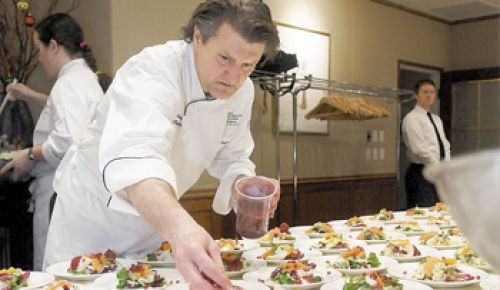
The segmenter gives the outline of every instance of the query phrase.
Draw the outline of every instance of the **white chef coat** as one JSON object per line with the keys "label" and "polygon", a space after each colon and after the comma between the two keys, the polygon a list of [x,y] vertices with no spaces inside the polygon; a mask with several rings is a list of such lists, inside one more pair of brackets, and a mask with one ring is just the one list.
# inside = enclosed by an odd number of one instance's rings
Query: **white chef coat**
{"label": "white chef coat", "polygon": [[91,121],[90,113],[94,111],[99,98],[103,97],[103,92],[95,75],[82,58],[78,58],[70,61],[61,68],[58,74],[57,79],[50,93],[46,104],[41,112],[34,131],[33,140],[33,145],[42,145],[42,154],[46,160],[37,162],[31,173],[35,178],[30,187],[35,206],[33,226],[34,240],[34,270],[40,270],[42,266],[45,244],[49,223],[49,201],[54,191],[52,184],[55,171],[67,150],[74,141],[80,138],[81,134]]}
{"label": "white chef coat", "polygon": [[[417,105],[417,106],[404,117],[402,125],[404,142],[407,147],[407,155],[411,162],[418,164],[429,165],[440,161],[439,143],[433,126],[429,118],[425,109]],[[445,152],[445,160],[449,160],[451,155],[450,150],[450,144],[445,135],[442,121],[438,115],[431,113],[444,146]]]}
{"label": "white chef coat", "polygon": [[69,259],[73,256],[88,252],[101,251],[112,248],[124,256],[132,256],[157,248],[162,239],[137,213],[129,203],[114,194],[125,187],[149,178],[158,178],[168,183],[179,197],[193,185],[205,169],[220,181],[213,203],[214,211],[226,215],[230,210],[231,185],[238,174],[255,175],[255,165],[248,159],[254,146],[249,127],[254,93],[253,85],[248,78],[239,90],[227,100],[208,100],[202,89],[195,69],[193,47],[184,41],[172,41],[165,44],[147,48],[127,61],[119,70],[105,97],[105,102],[99,105],[96,119],[91,125],[87,136],[69,150],[57,172],[54,184],[58,193],[58,200],[54,209],[46,252],[46,265]]}

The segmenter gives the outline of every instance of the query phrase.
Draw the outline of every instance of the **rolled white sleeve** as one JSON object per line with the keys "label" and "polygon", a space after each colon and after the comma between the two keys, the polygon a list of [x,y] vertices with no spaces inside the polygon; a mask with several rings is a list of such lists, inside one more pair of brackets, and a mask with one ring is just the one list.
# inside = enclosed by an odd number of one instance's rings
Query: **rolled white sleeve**
{"label": "rolled white sleeve", "polygon": [[44,158],[52,167],[57,168],[71,144],[78,141],[90,121],[90,109],[85,101],[87,97],[82,95],[70,84],[63,82],[56,84],[51,93],[51,99],[55,114],[53,116],[54,128],[47,137],[46,141],[42,143],[42,153]]}
{"label": "rolled white sleeve", "polygon": [[[224,215],[228,214],[231,209],[231,197],[232,187],[235,179],[238,175],[255,176],[255,164],[249,159],[254,147],[254,143],[250,130],[250,123],[252,102],[250,102],[247,109],[244,113],[236,129],[236,133],[223,148],[218,154],[213,164],[208,170],[209,174],[219,179],[220,183],[217,189],[212,206],[215,212]],[[253,90],[250,98],[253,100]]]}
{"label": "rolled white sleeve", "polygon": [[[177,194],[177,185],[175,172],[166,157],[171,150],[172,141],[175,136],[176,129],[172,123],[181,99],[179,82],[173,71],[166,70],[155,66],[155,59],[150,57],[145,60],[134,58],[130,60],[121,68],[108,92],[110,100],[110,106],[100,145],[100,168],[103,175],[103,181],[106,188],[113,193],[120,192],[126,187],[144,180],[154,178],[164,180]],[[134,211],[118,205],[115,209],[129,212]],[[113,198],[120,198],[117,194],[113,194]]]}

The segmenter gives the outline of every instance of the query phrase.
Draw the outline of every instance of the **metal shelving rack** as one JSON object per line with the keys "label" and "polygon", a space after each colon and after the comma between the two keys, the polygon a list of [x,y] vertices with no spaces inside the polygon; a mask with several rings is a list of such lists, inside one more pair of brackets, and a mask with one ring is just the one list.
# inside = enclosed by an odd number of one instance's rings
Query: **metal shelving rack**
{"label": "metal shelving rack", "polygon": [[[296,73],[290,74],[282,73],[278,74],[256,70],[251,76],[254,83],[259,85],[263,91],[267,91],[277,100],[275,108],[275,113],[278,119],[275,132],[276,136],[276,176],[279,181],[281,179],[280,170],[280,137],[279,116],[280,112],[279,99],[288,94],[292,95],[293,107],[293,221],[294,225],[298,225],[298,187],[297,164],[297,97],[299,92],[309,90],[320,90],[334,92],[340,92],[346,94],[367,97],[377,97],[385,99],[391,99],[397,102],[397,115],[398,129],[400,126],[400,102],[412,97],[412,91],[391,88],[367,86],[355,85],[348,83],[316,78],[311,75],[301,77],[297,77]],[[399,182],[399,141],[400,135],[398,132],[397,137],[397,178]],[[279,206],[277,215],[279,224]]]}

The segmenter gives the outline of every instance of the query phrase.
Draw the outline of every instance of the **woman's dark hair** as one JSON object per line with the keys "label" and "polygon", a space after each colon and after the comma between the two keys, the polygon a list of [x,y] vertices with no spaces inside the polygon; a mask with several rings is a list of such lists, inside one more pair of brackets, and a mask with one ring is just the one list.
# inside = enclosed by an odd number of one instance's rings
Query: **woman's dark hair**
{"label": "woman's dark hair", "polygon": [[97,73],[98,81],[105,93],[111,82],[111,78],[106,74],[98,71],[95,58],[89,45],[84,42],[84,36],[83,31],[75,19],[69,15],[64,13],[56,13],[49,16],[42,20],[36,25],[35,29],[38,34],[39,40],[47,47],[52,39],[58,43],[56,44],[63,46],[72,57],[82,57],[90,68]]}
{"label": "woman's dark hair", "polygon": [[271,59],[275,54],[279,46],[279,38],[277,29],[273,22],[269,7],[261,0],[209,0],[200,4],[193,13],[187,25],[182,28],[183,38],[190,43],[193,39],[194,27],[196,27],[200,30],[204,44],[210,37],[215,35],[222,23],[227,23],[245,39],[251,43],[256,42],[265,43],[266,47],[264,53],[266,60]]}
{"label": "woman's dark hair", "polygon": [[415,94],[418,94],[420,90],[420,89],[423,85],[427,84],[432,85],[436,90],[436,86],[435,84],[432,80],[428,79],[425,79],[418,81],[415,86],[414,89]]}

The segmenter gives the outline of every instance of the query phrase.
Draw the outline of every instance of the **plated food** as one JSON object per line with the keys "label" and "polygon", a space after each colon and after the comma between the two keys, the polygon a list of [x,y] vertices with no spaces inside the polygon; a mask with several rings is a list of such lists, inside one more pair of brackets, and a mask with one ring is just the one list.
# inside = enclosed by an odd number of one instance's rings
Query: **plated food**
{"label": "plated food", "polygon": [[282,223],[280,226],[272,229],[266,234],[257,240],[262,245],[266,246],[273,244],[292,244],[296,239],[296,237],[291,234],[289,230],[289,226],[285,223]]}
{"label": "plated food", "polygon": [[420,257],[422,254],[419,249],[408,240],[390,240],[384,248],[381,253],[381,255],[385,256],[402,258],[415,257]]}
{"label": "plated food", "polygon": [[171,244],[167,241],[163,241],[165,242],[162,242],[159,248],[150,253],[146,254],[145,260],[149,262],[158,262],[173,261],[174,259],[172,252]]}
{"label": "plated food", "polygon": [[335,233],[333,226],[327,223],[323,222],[318,222],[304,231],[308,236],[313,237],[321,237],[326,234],[331,234]]}
{"label": "plated food", "polygon": [[245,274],[243,277],[244,280],[253,281],[259,281],[269,286],[274,287],[279,286],[280,289],[318,289],[323,284],[341,276],[337,271],[325,271],[318,269],[315,264],[304,262],[294,261],[290,261],[282,264],[274,268],[267,268]]}
{"label": "plated food", "polygon": [[431,212],[435,212],[440,213],[447,212],[448,208],[447,207],[444,203],[439,202],[434,205],[435,206],[430,207],[429,211]]}
{"label": "plated food", "polygon": [[366,222],[361,218],[356,216],[348,219],[345,223],[345,225],[352,229],[361,229],[367,227],[367,226]]}
{"label": "plated food", "polygon": [[312,248],[320,251],[325,254],[331,254],[338,253],[348,248],[348,242],[342,234],[327,234],[319,241],[311,246]]}
{"label": "plated food", "polygon": [[378,213],[371,217],[370,218],[371,220],[378,221],[389,222],[393,221],[394,222],[396,220],[393,211],[387,210],[384,208],[385,209],[381,209]]}
{"label": "plated food", "polygon": [[417,207],[406,210],[405,215],[409,217],[416,218],[427,218],[428,216],[428,215],[425,209],[419,208],[417,205]]}
{"label": "plated food", "polygon": [[382,227],[370,227],[363,230],[357,235],[357,239],[360,240],[366,241],[367,243],[376,242],[380,242],[385,241],[387,240],[387,236]]}
{"label": "plated food", "polygon": [[465,246],[457,250],[455,254],[455,258],[462,263],[472,266],[482,268],[488,268],[487,264],[480,258],[476,252],[472,249],[470,245],[465,245]]}
{"label": "plated food", "polygon": [[347,282],[344,284],[343,289],[354,290],[404,290],[403,285],[399,279],[386,274],[382,274],[377,272],[372,272],[363,275],[353,276],[349,277]]}
{"label": "plated food", "polygon": [[445,233],[434,232],[430,232],[422,235],[418,239],[419,244],[433,247],[437,249],[449,249],[458,248],[464,245],[463,240],[459,238],[455,237],[451,237]]}
{"label": "plated food", "polygon": [[300,260],[304,260],[304,254],[297,248],[293,246],[289,245],[277,245],[272,247],[266,251],[260,256],[258,258],[268,261]]}
{"label": "plated food", "polygon": [[0,269],[0,289],[6,288],[7,289],[16,289],[22,287],[28,287],[28,280],[30,275],[30,271],[24,271],[19,268],[11,267],[7,269]]}
{"label": "plated food", "polygon": [[121,289],[154,288],[158,288],[173,284],[173,281],[167,281],[164,276],[159,274],[156,270],[152,269],[150,265],[144,264],[134,264],[128,269],[124,267],[119,270],[116,274],[117,279],[117,283],[116,288]]}
{"label": "plated food", "polygon": [[418,268],[416,272],[413,277],[418,280],[422,280],[443,281],[450,282],[461,281],[459,282],[467,281],[471,281],[477,279],[472,274],[465,273],[457,268],[457,260],[452,258],[446,258],[428,257],[420,263]]}
{"label": "plated food", "polygon": [[117,256],[115,252],[109,249],[104,253],[95,253],[85,254],[72,258],[70,266],[67,270],[68,273],[75,274],[100,274],[115,271],[118,266],[116,259]]}
{"label": "plated food", "polygon": [[58,280],[44,287],[43,290],[78,290],[79,288],[77,285],[69,281],[65,280]]}
{"label": "plated food", "polygon": [[6,268],[0,269],[0,289],[4,290],[23,289],[23,290],[34,289],[42,287],[54,281],[54,276],[47,273],[32,271],[25,271],[19,268],[9,267],[11,268]]}
{"label": "plated food", "polygon": [[441,228],[451,228],[456,227],[456,225],[450,218],[441,216],[438,217],[430,216],[426,222],[427,225],[435,225],[440,227]]}
{"label": "plated food", "polygon": [[465,265],[458,264],[456,259],[450,258],[432,257],[428,257],[418,263],[408,263],[389,266],[388,273],[402,279],[406,279],[420,282],[433,287],[462,287],[480,282],[482,277],[486,276],[486,273],[478,269]]}

